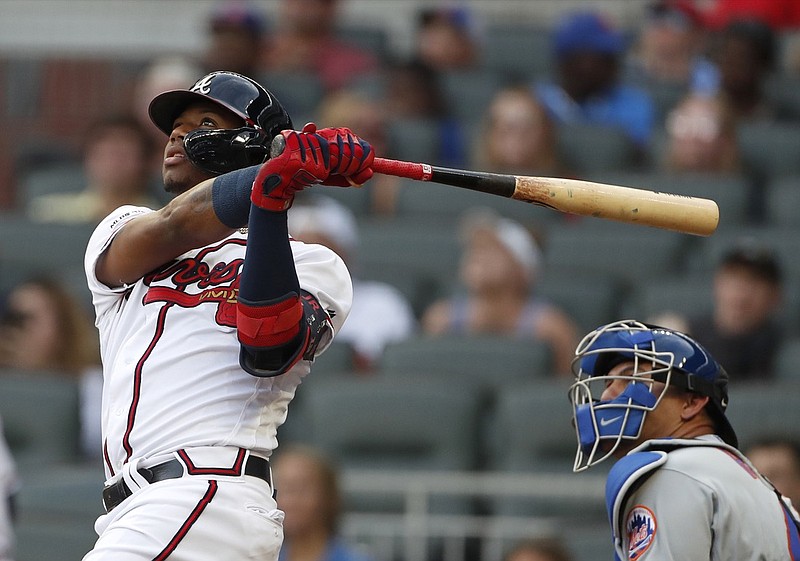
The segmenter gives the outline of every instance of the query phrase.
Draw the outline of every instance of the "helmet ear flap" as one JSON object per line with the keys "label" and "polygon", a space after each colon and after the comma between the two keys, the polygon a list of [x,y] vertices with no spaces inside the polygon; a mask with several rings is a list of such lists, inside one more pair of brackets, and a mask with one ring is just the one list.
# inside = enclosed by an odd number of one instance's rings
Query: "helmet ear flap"
{"label": "helmet ear flap", "polygon": [[262,128],[268,139],[267,146],[271,140],[282,131],[294,128],[291,118],[278,101],[273,97],[273,102],[262,110],[256,119],[258,126]]}
{"label": "helmet ear flap", "polygon": [[267,158],[272,137],[263,130],[250,127],[244,127],[237,129],[198,129],[188,132],[184,139],[184,149],[188,159],[197,167],[212,174],[216,175],[259,164]]}

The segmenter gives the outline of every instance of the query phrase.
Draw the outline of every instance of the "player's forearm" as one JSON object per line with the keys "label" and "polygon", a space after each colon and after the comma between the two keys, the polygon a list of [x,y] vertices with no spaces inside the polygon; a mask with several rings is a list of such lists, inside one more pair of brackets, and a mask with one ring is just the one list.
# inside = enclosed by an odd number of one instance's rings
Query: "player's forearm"
{"label": "player's forearm", "polygon": [[215,213],[212,200],[213,180],[207,180],[175,198],[161,209],[130,221],[116,237],[98,261],[96,272],[98,279],[109,286],[119,286],[135,282],[149,272],[170,261],[189,250],[209,244],[228,236],[235,230],[223,224]]}

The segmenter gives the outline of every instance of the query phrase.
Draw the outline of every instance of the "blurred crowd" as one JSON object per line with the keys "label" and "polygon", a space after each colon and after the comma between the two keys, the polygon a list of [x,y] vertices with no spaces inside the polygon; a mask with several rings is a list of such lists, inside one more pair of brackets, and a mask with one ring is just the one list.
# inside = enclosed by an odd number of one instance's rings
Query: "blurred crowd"
{"label": "blurred crowd", "polygon": [[[797,379],[787,350],[800,348],[800,305],[798,301],[800,223],[794,203],[800,203],[800,3],[793,0],[652,0],[635,28],[622,28],[607,14],[589,9],[566,11],[551,26],[517,21],[490,25],[466,2],[424,2],[415,18],[412,53],[396,54],[379,26],[358,37],[340,32],[343,0],[281,0],[269,14],[259,3],[234,0],[215,3],[205,23],[206,41],[193,55],[169,53],[147,61],[54,58],[35,61],[36,80],[21,80],[12,60],[0,61],[0,81],[8,93],[3,130],[15,142],[5,150],[0,185],[0,220],[25,220],[45,233],[50,225],[89,229],[122,203],[159,207],[167,200],[159,185],[163,136],[147,118],[147,105],[156,93],[188,86],[207,71],[227,69],[251,76],[277,95],[299,128],[309,120],[323,126],[348,126],[372,144],[379,156],[501,173],[591,179],[634,178],[661,186],[698,185],[698,190],[679,194],[720,197],[722,215],[719,243],[687,242],[671,270],[641,275],[641,284],[659,275],[685,282],[685,290],[703,288],[703,297],[637,308],[640,285],[620,282],[606,308],[618,313],[647,311],[650,321],[690,332],[716,355],[731,375],[735,403],[736,381],[764,383]],[[491,200],[450,190],[440,204],[403,179],[377,175],[361,192],[322,190],[301,194],[289,215],[291,233],[296,239],[328,245],[343,257],[354,276],[354,310],[329,353],[341,352],[341,359],[321,357],[319,366],[359,379],[380,376],[384,352],[390,347],[429,338],[497,337],[542,343],[549,355],[548,377],[565,380],[580,332],[619,317],[589,317],[557,288],[575,280],[566,258],[548,252],[560,230],[584,228],[588,250],[598,254],[626,253],[623,237],[638,237],[634,226],[621,231],[614,247],[591,247],[596,219],[557,215],[546,209],[519,209]],[[0,242],[0,370],[17,372],[56,372],[75,380],[80,389],[80,456],[99,458],[99,402],[102,390],[96,337],[85,292],[49,262],[17,264],[10,239]],[[288,448],[275,468],[287,510],[285,561],[366,560],[335,537],[340,506],[333,469],[311,450]],[[754,456],[775,469],[774,482],[796,497],[800,474],[797,446],[777,438],[751,443]],[[560,543],[525,541],[507,555],[508,561],[569,560]],[[410,231],[408,246],[378,246],[377,229],[404,226]],[[451,269],[443,276],[431,275],[416,239],[440,244],[432,260]],[[0,465],[0,492],[16,493],[18,478],[4,474]],[[0,560],[4,560],[3,521],[10,509],[0,504]],[[584,276],[586,287],[600,284],[599,275]],[[428,212],[416,217],[414,203]]]}

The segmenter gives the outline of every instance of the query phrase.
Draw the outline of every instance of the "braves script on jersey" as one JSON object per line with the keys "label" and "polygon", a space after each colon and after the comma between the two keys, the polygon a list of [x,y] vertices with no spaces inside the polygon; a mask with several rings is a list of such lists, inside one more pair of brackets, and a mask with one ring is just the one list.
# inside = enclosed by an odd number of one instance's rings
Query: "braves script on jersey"
{"label": "braves script on jersey", "polygon": [[[105,378],[102,415],[105,470],[110,479],[131,459],[159,457],[183,449],[207,446],[241,448],[266,458],[277,445],[276,431],[286,418],[288,405],[303,377],[310,371],[310,361],[302,360],[285,374],[264,379],[247,374],[239,367],[239,345],[235,330],[237,288],[245,253],[246,233],[237,233],[206,247],[188,252],[131,285],[112,290],[95,279],[94,266],[100,254],[129,220],[152,210],[129,206],[121,208],[99,224],[88,244],[85,265],[97,318]],[[301,288],[315,297],[330,319],[333,329],[338,331],[347,316],[353,296],[349,273],[340,259],[324,246],[291,243]],[[320,352],[331,341],[329,335],[316,352]]]}

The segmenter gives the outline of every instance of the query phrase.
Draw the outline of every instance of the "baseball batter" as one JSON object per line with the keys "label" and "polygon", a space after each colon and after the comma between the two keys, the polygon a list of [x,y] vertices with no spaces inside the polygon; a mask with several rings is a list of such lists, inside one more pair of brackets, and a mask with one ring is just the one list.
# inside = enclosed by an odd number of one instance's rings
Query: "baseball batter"
{"label": "baseball batter", "polygon": [[[298,133],[276,98],[252,79],[229,72],[214,72],[200,79],[191,89],[162,93],[150,103],[151,120],[168,135],[163,162],[164,189],[177,196],[160,211],[126,205],[100,222],[87,245],[85,267],[100,334],[104,376],[102,426],[106,477],[102,498],[107,512],[94,525],[99,537],[85,561],[277,559],[282,539],[282,513],[276,506],[268,458],[277,445],[276,430],[286,419],[288,406],[315,356],[324,350],[349,313],[352,295],[350,276],[342,261],[328,248],[289,240],[286,216],[295,192],[316,183],[346,186],[365,182],[372,174],[372,148],[346,129],[321,129],[308,125]],[[262,165],[269,141],[277,134],[269,159]]]}
{"label": "baseball batter", "polygon": [[728,400],[726,372],[700,344],[684,334],[634,321],[620,321],[603,326],[588,334],[577,348],[574,368],[577,378],[570,391],[579,445],[574,470],[582,471],[613,455],[619,459],[610,470],[605,494],[617,560],[787,561],[800,558],[800,518],[788,499],[782,497],[737,448],[737,437],[725,414]]}

